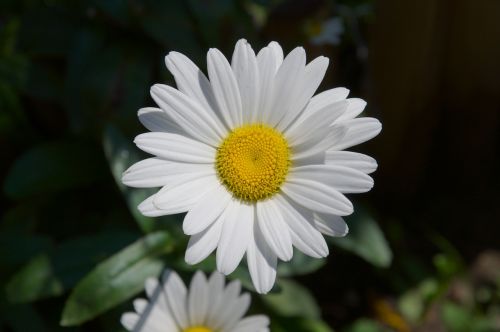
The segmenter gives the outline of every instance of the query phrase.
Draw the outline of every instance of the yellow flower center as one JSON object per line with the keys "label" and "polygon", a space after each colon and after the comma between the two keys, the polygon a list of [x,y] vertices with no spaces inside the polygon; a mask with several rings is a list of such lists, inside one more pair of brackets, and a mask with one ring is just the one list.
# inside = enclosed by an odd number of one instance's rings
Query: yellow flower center
{"label": "yellow flower center", "polygon": [[190,327],[182,331],[185,332],[214,332],[213,330],[203,326],[193,326],[195,327]]}
{"label": "yellow flower center", "polygon": [[233,130],[223,141],[217,150],[216,167],[219,178],[226,187],[235,197],[248,202],[254,202],[271,197],[278,192],[286,177],[290,164],[290,151],[287,141],[281,133],[272,128],[262,124],[253,124],[243,126]]}

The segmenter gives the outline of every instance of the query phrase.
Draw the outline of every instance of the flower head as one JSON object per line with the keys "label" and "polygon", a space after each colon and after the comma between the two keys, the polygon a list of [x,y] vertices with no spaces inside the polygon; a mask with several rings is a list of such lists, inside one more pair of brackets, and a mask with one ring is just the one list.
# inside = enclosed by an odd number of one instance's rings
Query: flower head
{"label": "flower head", "polygon": [[139,298],[134,301],[135,312],[129,312],[122,315],[121,321],[123,326],[130,331],[157,332],[268,332],[269,319],[265,316],[259,315],[242,318],[248,309],[251,301],[249,294],[240,294],[241,286],[240,281],[234,281],[225,286],[223,276],[217,272],[213,273],[208,280],[202,272],[198,271],[192,280],[188,290],[178,274],[169,270],[164,273],[161,284],[156,278],[146,279],[145,290],[149,300]]}
{"label": "flower head", "polygon": [[227,275],[237,267],[245,254],[254,286],[258,292],[265,293],[272,289],[276,276],[277,259],[291,260],[294,246],[309,256],[318,258],[328,256],[328,247],[322,235],[344,236],[349,230],[341,217],[353,213],[353,205],[343,194],[366,192],[373,186],[373,180],[367,175],[377,168],[376,160],[365,155],[342,150],[371,139],[381,131],[381,123],[372,118],[356,118],[363,110],[366,104],[362,99],[347,98],[349,91],[344,88],[336,88],[314,95],[324,76],[329,60],[321,56],[307,64],[304,48],[297,47],[284,58],[282,48],[274,41],[256,55],[245,39],[236,44],[231,63],[216,49],[209,50],[207,57],[209,79],[184,55],[172,51],[166,58],[166,65],[175,78],[177,88],[157,84],[151,88],[151,95],[160,108],[144,108],[139,111],[139,120],[152,132],[139,135],[135,141],[138,147],[155,156],[135,164],[124,173],[123,183],[137,187],[162,187],[158,192],[141,203],[138,208],[146,216],[157,216],[187,212],[183,224],[184,233],[191,236],[185,258],[190,265],[200,262],[217,249],[217,268]]}

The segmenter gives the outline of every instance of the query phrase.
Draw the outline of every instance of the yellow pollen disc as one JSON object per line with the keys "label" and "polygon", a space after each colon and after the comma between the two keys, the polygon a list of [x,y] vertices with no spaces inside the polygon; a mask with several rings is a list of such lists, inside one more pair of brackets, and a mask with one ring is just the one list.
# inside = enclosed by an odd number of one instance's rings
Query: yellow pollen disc
{"label": "yellow pollen disc", "polygon": [[184,330],[182,331],[184,332],[214,332],[213,330],[206,327],[200,326],[195,326],[193,327],[188,328]]}
{"label": "yellow pollen disc", "polygon": [[286,177],[290,166],[290,151],[287,141],[281,133],[272,128],[262,124],[244,125],[233,130],[223,141],[217,150],[216,167],[219,178],[226,187],[235,197],[248,202],[254,202],[271,197],[278,192]]}

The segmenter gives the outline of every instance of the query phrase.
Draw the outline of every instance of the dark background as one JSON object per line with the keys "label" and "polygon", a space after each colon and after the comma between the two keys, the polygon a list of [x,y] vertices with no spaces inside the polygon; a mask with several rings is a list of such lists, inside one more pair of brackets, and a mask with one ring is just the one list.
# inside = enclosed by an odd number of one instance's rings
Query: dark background
{"label": "dark background", "polygon": [[[373,192],[356,198],[360,208],[377,221],[383,234],[380,241],[391,250],[389,262],[376,264],[358,251],[366,242],[334,247],[325,267],[296,279],[316,297],[324,320],[337,331],[500,331],[499,271],[500,189],[500,0],[437,0],[281,1],[277,0],[101,1],[2,1],[0,5],[0,128],[2,193],[0,197],[0,286],[0,331],[117,330],[116,321],[126,305],[78,328],[58,328],[58,323],[65,302],[73,286],[99,262],[139,238],[145,227],[138,228],[133,212],[113,178],[113,163],[102,144],[113,133],[131,142],[134,136],[143,131],[135,115],[140,107],[153,106],[148,87],[157,82],[174,84],[162,61],[170,50],[182,52],[204,69],[207,49],[216,46],[229,58],[237,39],[246,38],[256,51],[274,39],[288,52],[297,45],[305,46],[309,60],[323,54],[332,60],[321,90],[343,85],[351,90],[351,96],[367,99],[366,115],[378,118],[384,126],[380,136],[356,149],[374,156],[379,163]],[[110,237],[102,251],[93,251],[84,245],[76,251],[95,255],[71,274],[63,276],[65,286],[54,294],[16,299],[11,280],[38,254],[65,255],[63,261],[82,260],[62,248],[79,239],[91,248],[96,233]],[[344,27],[338,44],[317,44],[313,40],[329,18],[340,18]],[[310,326],[303,331],[329,331]],[[263,304],[262,308],[278,315]]]}

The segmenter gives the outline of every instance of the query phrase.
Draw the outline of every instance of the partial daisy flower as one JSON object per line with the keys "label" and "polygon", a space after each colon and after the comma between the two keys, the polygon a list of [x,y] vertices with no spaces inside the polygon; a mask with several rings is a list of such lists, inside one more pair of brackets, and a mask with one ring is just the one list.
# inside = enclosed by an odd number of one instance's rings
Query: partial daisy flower
{"label": "partial daisy flower", "polygon": [[133,301],[135,312],[124,313],[121,318],[121,323],[129,331],[140,332],[268,332],[269,318],[263,315],[256,315],[243,318],[250,305],[251,299],[248,293],[240,294],[241,286],[240,281],[234,281],[225,286],[224,276],[217,272],[213,273],[208,280],[202,272],[197,271],[191,282],[188,290],[179,275],[173,271],[167,270],[163,275],[161,284],[156,278],[148,278],[145,283],[145,290],[149,300],[138,298]]}
{"label": "partial daisy flower", "polygon": [[137,207],[145,216],[157,216],[187,212],[182,228],[190,238],[185,258],[189,264],[199,263],[215,250],[218,270],[227,275],[234,271],[245,255],[254,286],[259,293],[266,293],[274,286],[278,258],[286,262],[292,258],[294,246],[309,256],[320,258],[328,255],[328,247],[322,235],[343,236],[349,231],[342,217],[353,213],[353,206],[343,193],[359,193],[369,191],[374,184],[369,174],[377,168],[374,158],[354,152],[341,151],[375,137],[381,130],[381,123],[373,118],[356,118],[363,110],[366,104],[363,100],[354,98],[346,99],[349,91],[343,87],[327,90],[313,97],[325,74],[329,60],[321,55],[306,65],[306,55],[303,47],[297,47],[283,59],[283,51],[278,43],[272,42],[256,55],[245,39],[236,43],[231,65],[218,49],[210,49],[207,56],[209,80],[199,68],[184,55],[172,51],[166,58],[166,65],[175,78],[177,89],[156,83],[151,89],[151,95],[160,108],[144,108],[139,111],[139,121],[152,132],[138,135],[134,141],[139,148],[156,156],[134,164],[123,174],[123,184],[135,187],[163,187],[158,191]]}

